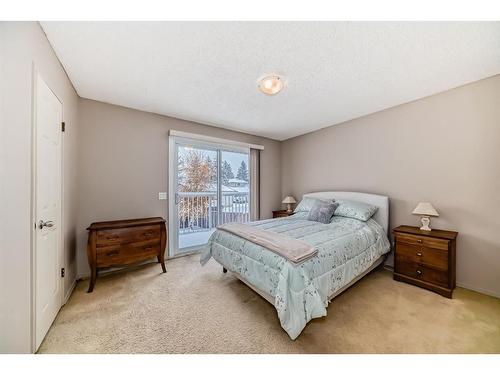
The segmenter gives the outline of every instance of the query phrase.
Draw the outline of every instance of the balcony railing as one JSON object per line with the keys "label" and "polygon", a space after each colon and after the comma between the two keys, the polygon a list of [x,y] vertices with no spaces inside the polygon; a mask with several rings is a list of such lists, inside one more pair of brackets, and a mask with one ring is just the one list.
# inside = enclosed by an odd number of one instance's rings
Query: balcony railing
{"label": "balcony railing", "polygon": [[221,224],[229,222],[245,222],[250,221],[249,192],[222,192],[221,203],[219,206],[216,192],[178,192],[178,208],[179,230],[179,235],[190,233],[210,230]]}

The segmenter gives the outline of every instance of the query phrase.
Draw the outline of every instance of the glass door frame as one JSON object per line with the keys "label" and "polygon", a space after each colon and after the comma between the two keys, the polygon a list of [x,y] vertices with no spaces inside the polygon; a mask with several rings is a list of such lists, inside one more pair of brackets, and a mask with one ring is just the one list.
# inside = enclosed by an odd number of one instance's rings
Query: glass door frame
{"label": "glass door frame", "polygon": [[[230,144],[226,144],[176,136],[169,136],[169,140],[168,199],[168,223],[169,235],[168,252],[167,256],[170,258],[192,254],[200,251],[203,245],[196,245],[179,250],[179,222],[177,194],[178,184],[178,168],[179,146],[182,147],[190,146],[196,148],[217,152],[217,203],[218,207],[217,214],[217,226],[221,219],[222,211],[220,206],[222,202],[222,177],[221,179],[222,152],[234,152],[246,154],[250,157],[250,148],[237,146]],[[248,207],[251,218],[251,195],[249,190],[248,197]],[[251,179],[250,162],[248,162],[249,176],[249,188],[251,187]]]}

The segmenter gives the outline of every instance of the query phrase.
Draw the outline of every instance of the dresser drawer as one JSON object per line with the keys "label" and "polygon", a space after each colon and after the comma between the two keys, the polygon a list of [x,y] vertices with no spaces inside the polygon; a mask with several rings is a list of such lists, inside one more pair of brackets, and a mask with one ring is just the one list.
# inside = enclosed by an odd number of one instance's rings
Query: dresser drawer
{"label": "dresser drawer", "polygon": [[403,243],[397,243],[396,248],[396,257],[401,260],[409,262],[423,264],[427,266],[431,266],[431,268],[435,268],[443,270],[448,270],[448,251],[432,248],[421,246],[410,245]]}
{"label": "dresser drawer", "polygon": [[403,234],[397,233],[395,236],[396,242],[406,244],[419,246],[419,245],[436,249],[445,250],[449,250],[449,240],[442,239],[436,238],[428,238],[421,236],[415,236],[408,234]]}
{"label": "dresser drawer", "polygon": [[424,281],[435,284],[438,284],[446,287],[448,284],[448,272],[444,270],[439,270],[428,267],[424,265],[412,262],[408,262],[401,259],[396,259],[395,272],[402,274],[415,279]]}
{"label": "dresser drawer", "polygon": [[122,244],[145,241],[160,238],[160,228],[157,224],[152,226],[140,226],[132,228],[125,228],[104,230],[97,232],[97,237],[96,242],[98,247]]}
{"label": "dresser drawer", "polygon": [[148,258],[156,256],[160,254],[160,240],[151,240],[149,241],[110,246],[102,247],[98,248],[96,252],[96,258],[97,266],[102,267],[107,267],[117,265],[132,264]]}

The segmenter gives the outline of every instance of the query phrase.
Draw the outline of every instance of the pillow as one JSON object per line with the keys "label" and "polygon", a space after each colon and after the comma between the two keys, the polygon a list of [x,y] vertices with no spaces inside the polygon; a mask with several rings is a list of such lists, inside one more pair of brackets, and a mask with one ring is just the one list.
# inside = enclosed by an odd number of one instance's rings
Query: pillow
{"label": "pillow", "polygon": [[308,197],[304,197],[296,207],[294,211],[294,213],[301,212],[309,212],[313,206],[315,202],[315,201],[319,200],[325,202],[332,203],[335,201],[332,199],[328,200]]}
{"label": "pillow", "polygon": [[339,205],[335,211],[333,215],[357,219],[362,221],[366,221],[373,216],[379,207],[358,201],[344,200],[338,200],[336,201]]}
{"label": "pillow", "polygon": [[320,222],[326,224],[330,223],[330,221],[334,213],[338,206],[338,203],[332,201],[328,201],[316,199],[313,204],[311,209],[308,214],[307,220]]}

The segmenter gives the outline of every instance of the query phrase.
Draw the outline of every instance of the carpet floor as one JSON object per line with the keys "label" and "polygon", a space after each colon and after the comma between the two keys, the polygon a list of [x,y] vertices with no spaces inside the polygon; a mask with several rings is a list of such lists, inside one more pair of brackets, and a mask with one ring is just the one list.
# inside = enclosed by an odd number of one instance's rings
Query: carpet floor
{"label": "carpet floor", "polygon": [[385,270],[371,273],[332,301],[328,308],[328,316],[311,321],[295,342],[282,330],[274,307],[233,276],[222,273],[221,266],[212,260],[203,268],[198,261],[198,255],[168,260],[166,274],[162,274],[159,264],[150,264],[124,272],[113,273],[98,279],[93,293],[87,294],[88,281],[79,282],[68,302],[61,310],[40,348],[38,353],[500,353],[500,299],[458,288],[451,300],[414,286],[392,280],[392,273]]}

